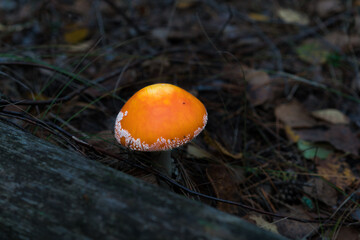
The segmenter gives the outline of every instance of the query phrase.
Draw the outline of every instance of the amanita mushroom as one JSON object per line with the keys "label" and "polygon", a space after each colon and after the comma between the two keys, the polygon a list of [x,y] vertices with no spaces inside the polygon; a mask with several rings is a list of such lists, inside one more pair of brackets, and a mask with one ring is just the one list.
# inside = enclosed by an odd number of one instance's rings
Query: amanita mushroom
{"label": "amanita mushroom", "polygon": [[188,142],[197,136],[204,128],[207,122],[207,112],[203,104],[193,95],[181,88],[171,84],[153,84],[141,89],[132,96],[125,104],[117,116],[115,126],[115,138],[120,144],[133,150],[142,151],[159,152],[155,160],[155,164],[163,167],[170,176],[172,169],[171,164],[171,149],[176,148]]}

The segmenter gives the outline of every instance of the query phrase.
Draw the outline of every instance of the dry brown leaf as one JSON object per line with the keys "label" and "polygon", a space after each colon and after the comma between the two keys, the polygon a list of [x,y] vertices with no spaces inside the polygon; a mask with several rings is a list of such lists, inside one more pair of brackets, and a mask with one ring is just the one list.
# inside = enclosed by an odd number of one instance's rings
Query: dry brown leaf
{"label": "dry brown leaf", "polygon": [[[210,166],[206,169],[206,173],[209,180],[216,194],[217,198],[235,201],[240,202],[241,198],[239,194],[240,190],[238,186],[239,186],[239,182],[235,180],[238,178],[231,172],[229,168],[228,168],[223,165],[215,164]],[[238,212],[238,208],[237,206],[219,202],[217,208],[222,211],[234,214]]]}
{"label": "dry brown leaf", "polygon": [[250,71],[245,73],[245,78],[248,82],[247,91],[247,95],[248,99],[254,107],[263,104],[268,101],[272,99],[274,95],[273,93],[273,89],[271,85],[271,80],[268,74],[262,71]]}
{"label": "dry brown leaf", "polygon": [[351,184],[356,180],[356,178],[350,169],[349,163],[345,162],[341,162],[339,161],[339,157],[335,155],[334,155],[332,156],[331,156],[327,159],[318,161],[317,171],[320,176],[332,183],[338,187],[344,190]]}
{"label": "dry brown leaf", "polygon": [[[316,223],[304,223],[285,219],[281,219],[281,221],[276,221],[276,225],[280,234],[291,239],[302,239],[310,233],[317,229],[320,225]],[[294,205],[296,206],[292,206],[290,210],[285,209],[281,209],[281,210],[276,213],[279,214],[300,218],[303,219],[311,219],[307,213],[304,209],[302,205]]]}
{"label": "dry brown leaf", "polygon": [[288,103],[282,104],[280,105],[275,108],[275,114],[278,119],[279,119],[287,125],[294,128],[307,127],[312,127],[316,125],[316,121],[309,115],[307,111],[300,103],[296,101],[293,101]]}
{"label": "dry brown leaf", "polygon": [[333,145],[333,147],[339,150],[356,155],[359,155],[360,142],[355,133],[348,126],[344,125],[332,125],[326,129],[322,128],[302,129],[298,129],[294,130],[295,134],[300,136],[301,139],[312,142],[327,142]]}
{"label": "dry brown leaf", "polygon": [[247,217],[247,218],[254,221],[257,226],[263,229],[270,231],[274,233],[279,234],[277,227],[274,223],[270,223],[262,218],[262,216],[252,215],[251,215]]}
{"label": "dry brown leaf", "polygon": [[326,204],[332,207],[336,205],[337,201],[337,196],[338,194],[336,190],[323,180],[320,178],[314,178],[307,182],[307,183],[303,188],[305,193],[309,194],[309,195],[315,199],[319,199],[320,200]]}
{"label": "dry brown leaf", "polygon": [[348,117],[343,114],[343,113],[336,109],[321,109],[323,110],[319,110],[311,112],[312,116],[321,120],[326,121],[330,123],[337,124],[348,124],[349,122],[349,121]]}
{"label": "dry brown leaf", "polygon": [[228,79],[236,83],[241,82],[245,79],[245,72],[249,71],[250,70],[247,66],[239,64],[228,63],[223,65],[222,77],[225,79]]}

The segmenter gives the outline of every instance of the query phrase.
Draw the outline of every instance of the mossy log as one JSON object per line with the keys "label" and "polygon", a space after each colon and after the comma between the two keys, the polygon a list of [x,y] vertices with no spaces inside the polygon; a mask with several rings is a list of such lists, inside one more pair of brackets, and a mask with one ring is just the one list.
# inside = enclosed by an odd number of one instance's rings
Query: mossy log
{"label": "mossy log", "polygon": [[222,212],[198,202],[191,200],[150,184],[86,158],[75,151],[63,149],[12,126],[0,121],[0,239],[127,239],[243,239],[253,239],[272,240],[285,238],[263,230],[239,218]]}

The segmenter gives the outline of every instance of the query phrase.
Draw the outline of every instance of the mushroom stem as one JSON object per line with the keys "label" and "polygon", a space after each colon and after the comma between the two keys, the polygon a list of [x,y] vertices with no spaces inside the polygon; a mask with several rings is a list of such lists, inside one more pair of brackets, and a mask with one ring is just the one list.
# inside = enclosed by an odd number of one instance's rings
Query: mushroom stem
{"label": "mushroom stem", "polygon": [[155,167],[163,173],[164,173],[171,177],[172,173],[173,167],[171,156],[171,150],[167,150],[169,151],[162,151],[152,152],[152,162],[153,162]]}

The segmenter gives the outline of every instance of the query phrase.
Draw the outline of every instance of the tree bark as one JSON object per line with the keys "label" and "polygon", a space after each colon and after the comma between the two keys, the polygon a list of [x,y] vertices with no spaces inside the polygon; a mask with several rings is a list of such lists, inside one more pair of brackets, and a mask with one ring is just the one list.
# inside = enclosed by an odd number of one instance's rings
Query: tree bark
{"label": "tree bark", "polygon": [[105,166],[98,162],[85,158],[76,152],[60,148],[21,130],[0,121],[0,239],[142,239],[253,239],[272,240],[285,238],[265,231],[239,218],[219,211],[203,204],[146,183],[133,177]]}

